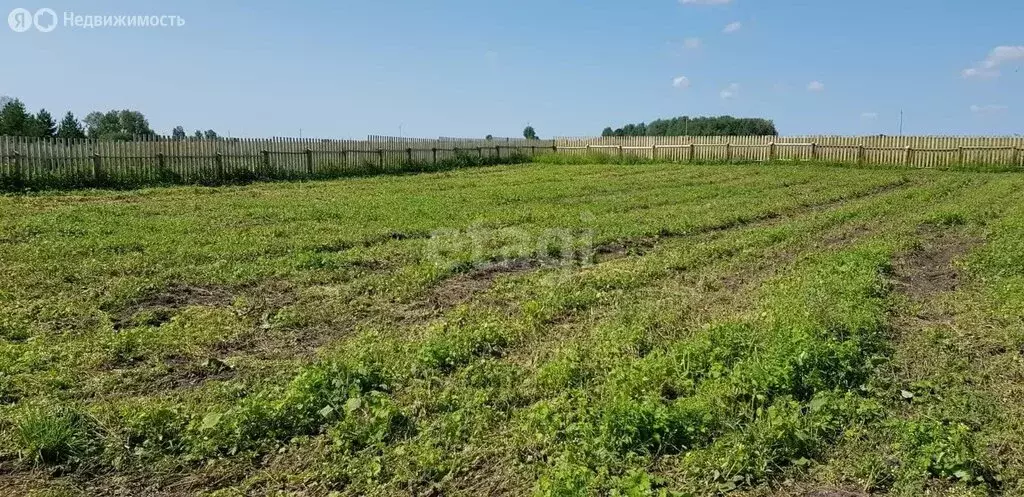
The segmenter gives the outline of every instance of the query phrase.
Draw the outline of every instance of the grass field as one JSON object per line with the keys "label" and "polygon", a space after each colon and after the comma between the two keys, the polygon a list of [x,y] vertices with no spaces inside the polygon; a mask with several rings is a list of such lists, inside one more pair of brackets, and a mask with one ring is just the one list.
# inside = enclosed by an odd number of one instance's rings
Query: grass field
{"label": "grass field", "polygon": [[807,165],[527,165],[321,182],[0,197],[0,495],[82,495],[717,495],[1024,495],[1024,176],[1014,174],[842,168]]}

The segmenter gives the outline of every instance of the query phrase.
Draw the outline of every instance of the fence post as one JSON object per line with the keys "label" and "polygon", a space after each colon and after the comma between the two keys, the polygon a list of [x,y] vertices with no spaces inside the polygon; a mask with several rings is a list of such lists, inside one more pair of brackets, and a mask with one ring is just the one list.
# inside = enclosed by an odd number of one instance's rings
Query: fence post
{"label": "fence post", "polygon": [[93,161],[93,177],[95,181],[99,183],[104,180],[103,176],[102,165],[101,157],[99,153],[94,153],[92,157]]}
{"label": "fence post", "polygon": [[308,148],[304,151],[306,158],[306,169],[307,177],[312,177],[313,175],[314,164],[313,163],[313,151]]}
{"label": "fence post", "polygon": [[495,147],[497,159],[498,158],[500,161],[501,157],[501,146],[499,145]]}
{"label": "fence post", "polygon": [[962,146],[958,147],[958,165],[963,167],[965,159],[964,148],[965,147]]}
{"label": "fence post", "polygon": [[267,150],[262,150],[261,153],[262,156],[263,174],[268,174],[270,170],[271,166],[270,159],[270,152]]}
{"label": "fence post", "polygon": [[1020,155],[1021,149],[1014,146],[1013,150],[1012,159],[1012,163],[1013,167],[1017,167],[1020,166]]}
{"label": "fence post", "polygon": [[816,161],[817,159],[818,154],[817,147],[817,143],[811,143],[811,157],[812,161]]}
{"label": "fence post", "polygon": [[688,163],[690,163],[694,162],[695,156],[695,144],[691,143],[689,146],[688,155]]}
{"label": "fence post", "polygon": [[378,149],[377,152],[378,156],[378,160],[380,168],[383,169],[384,167],[384,150],[382,149]]}
{"label": "fence post", "polygon": [[431,149],[432,153],[432,163],[436,165],[437,163],[437,149],[438,148],[434,147]]}
{"label": "fence post", "polygon": [[411,164],[413,159],[412,156],[412,148],[407,148],[406,150],[406,154],[407,164]]}
{"label": "fence post", "polygon": [[860,144],[858,147],[857,158],[857,165],[863,165],[865,161],[866,155],[866,150],[864,145]]}
{"label": "fence post", "polygon": [[12,155],[14,171],[13,170],[15,181],[20,184],[22,180],[21,159],[20,160],[21,155],[19,151],[14,151]]}
{"label": "fence post", "polygon": [[732,161],[732,144],[727,142],[725,145],[726,153],[726,162],[729,163]]}
{"label": "fence post", "polygon": [[224,172],[223,153],[217,152],[215,157],[216,165],[216,177],[219,181],[224,179]]}
{"label": "fence post", "polygon": [[157,159],[158,175],[160,178],[164,177],[166,170],[166,163],[165,154],[161,152],[157,154]]}
{"label": "fence post", "polygon": [[618,145],[618,156],[620,163],[623,159],[623,147],[622,145]]}
{"label": "fence post", "polygon": [[341,151],[342,159],[342,166],[347,168],[348,164],[348,150],[344,149]]}
{"label": "fence post", "polygon": [[769,143],[769,162],[774,162],[776,159],[776,144],[773,140],[773,142]]}
{"label": "fence post", "polygon": [[906,165],[911,165],[912,163],[913,156],[912,155],[912,148],[908,145],[906,148],[905,146],[904,163]]}
{"label": "fence post", "polygon": [[534,146],[532,146],[530,147],[531,151],[531,158],[535,156],[536,154],[536,147]]}
{"label": "fence post", "polygon": [[652,152],[651,157],[652,161],[656,161],[657,159],[657,146],[656,144],[652,144],[651,149]]}

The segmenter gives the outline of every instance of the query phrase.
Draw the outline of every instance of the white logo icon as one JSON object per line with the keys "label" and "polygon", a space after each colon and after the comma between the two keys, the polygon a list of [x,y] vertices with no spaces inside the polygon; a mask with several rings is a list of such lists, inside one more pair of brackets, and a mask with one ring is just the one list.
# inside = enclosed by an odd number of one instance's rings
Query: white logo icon
{"label": "white logo icon", "polygon": [[51,32],[56,28],[57,22],[57,14],[53,9],[47,8],[38,9],[34,14],[24,8],[16,8],[9,13],[8,20],[9,26],[13,31],[21,33],[27,31],[35,26],[38,31],[45,33]]}
{"label": "white logo icon", "polygon": [[33,21],[33,16],[31,12],[23,8],[16,8],[11,11],[8,17],[8,23],[12,30],[19,33],[27,31],[32,27]]}
{"label": "white logo icon", "polygon": [[55,11],[49,8],[44,8],[37,10],[33,17],[33,20],[36,27],[40,32],[47,33],[53,31],[57,24],[57,15]]}

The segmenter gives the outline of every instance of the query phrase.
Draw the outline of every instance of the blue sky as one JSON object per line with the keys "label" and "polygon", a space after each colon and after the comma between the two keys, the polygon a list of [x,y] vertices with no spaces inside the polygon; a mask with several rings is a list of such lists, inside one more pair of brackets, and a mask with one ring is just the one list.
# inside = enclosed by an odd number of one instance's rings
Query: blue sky
{"label": "blue sky", "polygon": [[377,134],[416,136],[517,136],[528,122],[544,137],[596,135],[606,126],[680,115],[730,115],[773,118],[782,134],[896,134],[902,108],[905,134],[1024,134],[1024,0],[633,0],[519,0],[514,2],[453,0],[405,0],[274,2],[264,0],[86,1],[17,0],[2,10],[48,8],[77,15],[177,15],[186,20],[183,28],[83,28],[61,25],[49,33],[0,29],[0,93],[20,98],[33,110],[44,107],[56,115],[71,110],[81,117],[90,111],[129,108],[144,111],[156,131],[167,134],[177,124],[245,137],[283,136],[360,137]]}

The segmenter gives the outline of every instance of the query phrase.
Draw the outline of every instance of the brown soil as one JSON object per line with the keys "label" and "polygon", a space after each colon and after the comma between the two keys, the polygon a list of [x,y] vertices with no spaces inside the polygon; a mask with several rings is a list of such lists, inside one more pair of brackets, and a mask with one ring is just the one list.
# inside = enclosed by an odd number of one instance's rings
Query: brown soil
{"label": "brown soil", "polygon": [[444,281],[432,290],[426,300],[426,307],[433,309],[447,309],[455,307],[469,301],[472,297],[487,290],[501,276],[528,272],[539,268],[545,265],[543,261],[536,259],[516,259],[490,263],[477,267],[470,271],[448,279]]}
{"label": "brown soil", "polygon": [[832,489],[823,489],[821,490],[817,490],[804,494],[804,497],[868,497],[868,494]]}
{"label": "brown soil", "polygon": [[157,326],[167,322],[180,310],[191,306],[222,307],[230,305],[234,299],[234,295],[227,288],[214,286],[198,286],[175,283],[168,287],[137,300],[116,314],[115,320],[115,330],[137,325]]}
{"label": "brown soil", "polygon": [[953,263],[976,244],[976,240],[951,231],[929,226],[920,230],[922,240],[920,246],[904,254],[896,260],[893,266],[896,286],[898,290],[916,301],[923,301],[934,295],[954,291],[960,286],[961,278],[958,270]]}

